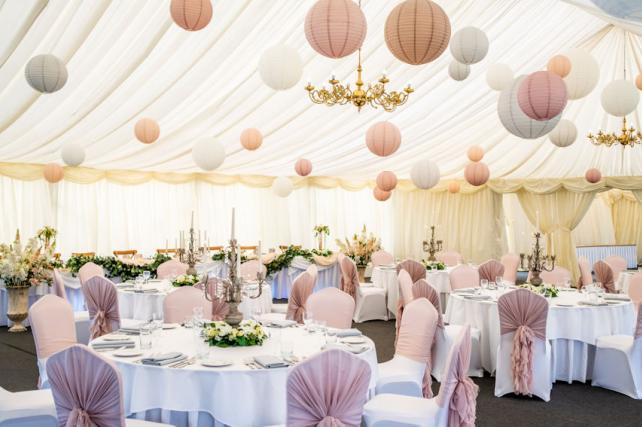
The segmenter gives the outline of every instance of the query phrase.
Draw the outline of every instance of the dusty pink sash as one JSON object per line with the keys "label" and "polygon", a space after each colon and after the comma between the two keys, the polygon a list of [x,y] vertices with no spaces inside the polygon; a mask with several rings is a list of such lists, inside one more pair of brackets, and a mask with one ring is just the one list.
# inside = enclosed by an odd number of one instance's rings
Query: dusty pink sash
{"label": "dusty pink sash", "polygon": [[531,395],[532,373],[533,345],[535,338],[545,340],[548,309],[548,303],[545,298],[525,289],[518,289],[501,296],[498,301],[501,335],[515,332],[511,357],[511,363],[515,394]]}
{"label": "dusty pink sash", "polygon": [[600,260],[595,263],[593,267],[597,281],[600,282],[607,293],[616,293],[614,282],[614,274],[612,268],[605,262]]}
{"label": "dusty pink sash", "polygon": [[287,377],[287,427],[317,426],[328,427],[360,426],[363,407],[366,402],[371,373],[370,366],[366,361],[347,352],[336,349],[331,349],[318,354],[295,366]]}
{"label": "dusty pink sash", "polygon": [[485,279],[491,282],[495,282],[497,276],[503,276],[504,272],[504,267],[499,261],[495,260],[489,260],[479,266],[478,271],[480,279]]}
{"label": "dusty pink sash", "polygon": [[107,334],[120,328],[120,320],[118,306],[117,290],[111,281],[101,276],[93,276],[81,285],[90,317],[92,321],[90,328],[90,335],[91,339]]}
{"label": "dusty pink sash", "polygon": [[402,269],[406,271],[410,276],[412,283],[414,283],[419,280],[426,278],[426,269],[422,263],[410,259],[406,259],[397,265],[397,272],[399,273]]}
{"label": "dusty pink sash", "polygon": [[66,294],[64,282],[62,277],[57,269],[53,269],[53,285],[54,294],[59,297],[65,299],[66,299]]}
{"label": "dusty pink sash", "polygon": [[341,276],[341,280],[342,290],[350,295],[355,299],[356,299],[357,290],[360,285],[357,269],[355,264],[353,260],[348,257],[344,257],[340,262]]}
{"label": "dusty pink sash", "polygon": [[313,292],[315,278],[307,271],[300,274],[294,281],[289,298],[286,319],[291,320],[295,320],[297,323],[302,324],[304,319],[305,308],[305,304],[308,298]]}

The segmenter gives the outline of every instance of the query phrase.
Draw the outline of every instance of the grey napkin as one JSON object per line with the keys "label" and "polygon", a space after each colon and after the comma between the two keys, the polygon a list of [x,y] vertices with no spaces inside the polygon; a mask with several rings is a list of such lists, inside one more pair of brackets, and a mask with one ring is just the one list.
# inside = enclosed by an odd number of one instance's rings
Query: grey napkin
{"label": "grey napkin", "polygon": [[267,323],[267,327],[268,326],[276,328],[285,328],[293,326],[297,324],[297,322],[293,320],[286,320],[274,319],[276,320],[271,320]]}
{"label": "grey napkin", "polygon": [[357,329],[353,328],[349,329],[332,329],[328,331],[329,336],[330,335],[335,335],[339,337],[362,336],[362,332]]}
{"label": "grey napkin", "polygon": [[489,295],[464,295],[465,300],[466,299],[475,300],[489,300],[493,298]]}
{"label": "grey napkin", "polygon": [[124,340],[120,341],[103,341],[92,343],[92,348],[97,349],[106,349],[113,348],[115,349],[124,347],[127,348],[131,348],[135,347],[134,341],[128,340]]}
{"label": "grey napkin", "polygon": [[342,350],[347,351],[354,354],[359,354],[364,352],[370,349],[370,347],[366,345],[357,345],[342,343],[329,343],[324,346],[324,350],[333,349],[338,349]]}
{"label": "grey napkin", "polygon": [[159,366],[163,366],[178,362],[187,358],[187,356],[182,353],[178,352],[171,352],[169,353],[159,354],[144,358],[140,362],[145,365]]}
{"label": "grey napkin", "polygon": [[254,361],[258,364],[264,368],[278,368],[290,366],[286,362],[279,358],[275,356],[269,355],[262,355],[254,357]]}
{"label": "grey napkin", "polygon": [[474,293],[476,290],[476,288],[462,288],[460,289],[454,290],[453,293],[458,294]]}
{"label": "grey napkin", "polygon": [[591,306],[605,306],[608,304],[605,302],[598,302],[584,301],[580,301],[579,300],[578,305]]}
{"label": "grey napkin", "polygon": [[602,298],[606,300],[619,301],[630,301],[630,299],[627,295],[621,294],[605,294]]}

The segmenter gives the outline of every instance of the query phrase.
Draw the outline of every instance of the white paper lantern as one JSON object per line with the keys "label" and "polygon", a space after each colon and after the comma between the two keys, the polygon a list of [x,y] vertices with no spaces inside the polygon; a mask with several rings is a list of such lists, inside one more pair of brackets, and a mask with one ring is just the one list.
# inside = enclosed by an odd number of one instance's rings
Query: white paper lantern
{"label": "white paper lantern", "polygon": [[634,111],[637,107],[640,97],[638,89],[633,82],[626,80],[615,80],[607,85],[603,90],[601,96],[601,102],[603,107],[606,112],[614,116],[622,117]]}
{"label": "white paper lantern", "polygon": [[449,64],[448,72],[451,78],[456,81],[463,81],[469,76],[470,72],[470,65],[460,63],[454,60]]}
{"label": "white paper lantern", "polygon": [[66,165],[74,167],[82,164],[85,158],[85,152],[82,146],[78,144],[74,143],[67,143],[62,147],[61,152],[61,156],[63,161]]}
{"label": "white paper lantern", "polygon": [[286,177],[281,176],[276,178],[273,182],[272,187],[273,192],[278,196],[284,198],[289,196],[293,190],[293,184],[291,180]]}
{"label": "white paper lantern", "polygon": [[451,53],[456,60],[463,64],[474,64],[480,62],[487,54],[489,47],[489,40],[485,33],[481,30],[475,27],[464,27],[453,35],[450,42],[450,47]]}
{"label": "white paper lantern", "polygon": [[301,78],[303,71],[302,61],[297,51],[289,46],[283,45],[276,45],[267,49],[261,56],[258,67],[260,75],[264,83],[275,90],[287,90],[297,84]]}
{"label": "white paper lantern", "polygon": [[570,72],[564,79],[567,87],[568,97],[569,100],[574,100],[582,98],[589,94],[598,84],[600,73],[599,65],[592,55],[583,49],[574,48],[563,53],[571,62],[571,68]]}
{"label": "white paper lantern", "polygon": [[498,112],[500,120],[504,127],[512,134],[525,139],[535,139],[543,136],[551,132],[561,119],[561,114],[548,121],[538,121],[530,118],[524,114],[519,105],[517,97],[520,85],[526,76],[522,76],[516,77],[511,86],[503,90],[500,94],[498,102]]}
{"label": "white paper lantern", "polygon": [[415,186],[421,189],[429,189],[437,185],[440,179],[440,170],[436,163],[428,159],[422,159],[414,164],[411,170],[410,175],[412,181]]}
{"label": "white paper lantern", "polygon": [[549,138],[553,144],[559,147],[565,147],[569,146],[574,143],[577,138],[578,133],[576,127],[573,122],[562,118],[553,130],[549,133]]}
{"label": "white paper lantern", "polygon": [[192,154],[194,161],[198,167],[206,171],[211,171],[219,167],[224,162],[226,153],[224,147],[219,142],[212,138],[204,138],[195,143],[192,149]]}
{"label": "white paper lantern", "polygon": [[29,85],[37,91],[44,93],[52,93],[61,89],[65,84],[68,78],[68,74],[65,64],[54,55],[46,54],[38,55],[30,59],[25,68],[25,77]]}
{"label": "white paper lantern", "polygon": [[512,84],[513,80],[514,74],[512,70],[508,65],[500,63],[496,63],[488,67],[486,78],[488,84],[492,89],[497,91],[501,91],[507,88]]}

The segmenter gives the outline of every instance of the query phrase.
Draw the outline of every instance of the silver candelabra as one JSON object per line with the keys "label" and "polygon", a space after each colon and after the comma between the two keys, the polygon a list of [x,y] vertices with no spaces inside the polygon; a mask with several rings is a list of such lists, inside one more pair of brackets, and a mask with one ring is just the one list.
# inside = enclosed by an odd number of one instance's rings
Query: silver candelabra
{"label": "silver candelabra", "polygon": [[532,253],[527,256],[528,264],[528,268],[531,274],[530,283],[536,286],[540,286],[543,282],[539,275],[543,271],[550,271],[554,270],[556,255],[544,255],[540,245],[540,240],[541,236],[540,232],[534,232],[535,241],[532,252]]}
{"label": "silver candelabra", "polygon": [[430,241],[423,241],[423,250],[429,254],[428,261],[436,261],[435,254],[442,250],[442,240],[435,240],[435,226],[433,225],[429,228],[431,228],[431,236]]}

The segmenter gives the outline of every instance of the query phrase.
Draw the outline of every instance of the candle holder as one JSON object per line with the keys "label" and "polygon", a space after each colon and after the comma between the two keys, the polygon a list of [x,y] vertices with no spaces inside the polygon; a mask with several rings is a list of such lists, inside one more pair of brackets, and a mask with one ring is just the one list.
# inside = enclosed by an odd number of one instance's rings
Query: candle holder
{"label": "candle holder", "polygon": [[520,260],[519,269],[522,270],[524,270],[525,269],[524,264],[525,256],[527,256],[523,253],[521,253],[519,254]]}
{"label": "candle holder", "polygon": [[430,241],[423,241],[423,251],[429,253],[428,261],[436,261],[435,254],[442,250],[442,246],[443,240],[435,240],[435,227],[433,224],[431,227],[431,236]]}
{"label": "candle holder", "polygon": [[189,240],[188,249],[186,253],[186,261],[188,265],[188,270],[187,268],[186,274],[193,275],[197,275],[197,271],[195,267],[196,262],[196,258],[194,235],[194,230],[192,225],[189,232],[190,236]]}
{"label": "candle holder", "polygon": [[532,252],[532,253],[527,256],[528,264],[528,269],[531,274],[530,283],[536,286],[540,286],[543,282],[539,275],[543,271],[550,271],[554,270],[556,255],[544,255],[540,245],[540,241],[541,235],[538,231],[534,233],[535,241]]}

